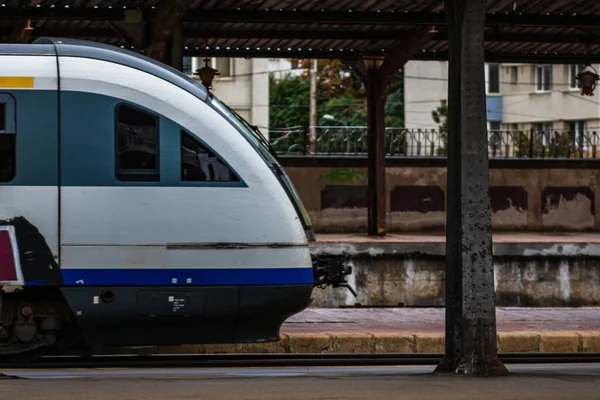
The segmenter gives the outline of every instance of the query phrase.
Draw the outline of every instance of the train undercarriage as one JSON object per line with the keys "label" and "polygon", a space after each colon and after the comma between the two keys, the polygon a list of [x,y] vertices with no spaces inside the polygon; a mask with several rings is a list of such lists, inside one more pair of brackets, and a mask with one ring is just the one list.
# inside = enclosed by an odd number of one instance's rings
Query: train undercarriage
{"label": "train undercarriage", "polygon": [[63,349],[72,348],[83,343],[79,334],[76,323],[70,310],[58,288],[18,288],[5,286],[0,293],[0,361],[7,362],[21,362],[34,360],[46,353],[59,352]]}
{"label": "train undercarriage", "polygon": [[[345,282],[345,276],[351,273],[351,269],[345,266],[342,257],[314,258],[315,285],[234,286],[220,287],[81,287],[5,286],[0,288],[0,362],[23,362],[32,361],[46,354],[68,354],[90,355],[93,345],[139,346],[144,345],[175,345],[187,343],[241,343],[271,341],[279,339],[279,327],[288,317],[306,308],[310,302],[312,287],[345,287],[354,292]],[[173,297],[181,303],[174,307],[167,297]],[[196,307],[200,300],[201,308]]]}

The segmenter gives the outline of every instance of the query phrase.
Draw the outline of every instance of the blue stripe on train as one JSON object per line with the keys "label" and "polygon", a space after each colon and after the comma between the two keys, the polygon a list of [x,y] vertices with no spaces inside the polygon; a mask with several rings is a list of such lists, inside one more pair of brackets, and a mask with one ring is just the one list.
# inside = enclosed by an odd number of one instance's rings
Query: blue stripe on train
{"label": "blue stripe on train", "polygon": [[262,268],[258,269],[248,268],[206,269],[110,269],[61,269],[64,285],[186,285],[267,285],[290,284],[314,284],[313,268]]}

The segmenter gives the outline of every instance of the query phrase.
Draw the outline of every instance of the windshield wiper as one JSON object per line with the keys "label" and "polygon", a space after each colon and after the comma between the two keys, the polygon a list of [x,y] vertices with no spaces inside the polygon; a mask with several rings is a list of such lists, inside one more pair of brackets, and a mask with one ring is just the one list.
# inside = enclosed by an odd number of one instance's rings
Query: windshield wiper
{"label": "windshield wiper", "polygon": [[276,153],[268,141],[260,131],[257,126],[249,124],[249,123],[234,110],[226,104],[224,104],[226,108],[240,120],[247,128],[256,133],[255,137],[256,136],[259,140],[269,151],[277,160],[277,155]]}

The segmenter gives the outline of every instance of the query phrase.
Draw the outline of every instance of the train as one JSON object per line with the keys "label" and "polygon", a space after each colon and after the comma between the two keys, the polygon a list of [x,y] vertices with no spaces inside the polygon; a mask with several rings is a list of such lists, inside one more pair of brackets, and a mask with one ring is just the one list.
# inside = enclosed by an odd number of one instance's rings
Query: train
{"label": "train", "polygon": [[262,133],[192,77],[139,53],[109,45],[75,39],[39,38],[30,44],[0,44],[0,359],[25,360],[100,346],[145,346],[216,343],[227,344],[277,341],[282,322],[309,306],[314,287],[346,286],[345,277],[352,272],[340,257],[317,258],[310,254],[309,244],[316,239],[308,215],[294,187]]}

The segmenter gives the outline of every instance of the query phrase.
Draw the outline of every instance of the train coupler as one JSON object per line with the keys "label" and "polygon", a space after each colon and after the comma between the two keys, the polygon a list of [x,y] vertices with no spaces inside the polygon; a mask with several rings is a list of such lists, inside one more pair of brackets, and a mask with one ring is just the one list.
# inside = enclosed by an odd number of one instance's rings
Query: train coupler
{"label": "train coupler", "polygon": [[354,289],[345,281],[345,277],[353,272],[351,266],[346,266],[343,257],[339,256],[331,256],[321,257],[313,256],[313,268],[315,272],[315,286],[321,289],[323,289],[330,285],[335,288],[342,287],[347,288],[356,298],[357,295]]}

